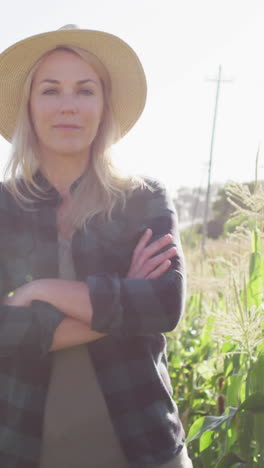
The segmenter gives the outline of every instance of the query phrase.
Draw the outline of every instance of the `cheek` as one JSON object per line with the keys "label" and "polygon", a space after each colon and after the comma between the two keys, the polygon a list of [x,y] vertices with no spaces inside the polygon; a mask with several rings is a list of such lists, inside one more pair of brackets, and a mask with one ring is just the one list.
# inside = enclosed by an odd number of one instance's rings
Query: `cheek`
{"label": "cheek", "polygon": [[40,100],[36,99],[31,104],[31,115],[33,122],[37,126],[41,125],[41,124],[50,119],[54,111],[53,106],[49,105],[51,104],[46,102],[41,102]]}
{"label": "cheek", "polygon": [[86,114],[87,118],[93,119],[96,121],[97,119],[101,120],[103,113],[104,104],[102,95],[98,94],[91,99],[87,101],[88,102],[83,101],[83,112]]}
{"label": "cheek", "polygon": [[87,108],[84,109],[84,112],[87,120],[94,122],[95,125],[99,124],[102,118],[103,112],[103,107],[100,102],[94,102],[92,105]]}

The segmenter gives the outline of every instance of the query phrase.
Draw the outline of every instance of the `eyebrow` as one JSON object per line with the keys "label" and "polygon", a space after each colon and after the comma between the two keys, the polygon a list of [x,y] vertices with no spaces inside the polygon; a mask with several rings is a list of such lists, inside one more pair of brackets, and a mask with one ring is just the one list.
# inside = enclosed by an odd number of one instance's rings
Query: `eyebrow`
{"label": "eyebrow", "polygon": [[[59,80],[48,78],[47,78],[43,80],[39,83],[46,83],[44,82],[48,83],[59,84],[60,82]],[[80,85],[88,82],[92,82],[96,84],[98,84],[98,82],[92,79],[88,78],[86,79],[85,79],[77,81],[77,84]]]}

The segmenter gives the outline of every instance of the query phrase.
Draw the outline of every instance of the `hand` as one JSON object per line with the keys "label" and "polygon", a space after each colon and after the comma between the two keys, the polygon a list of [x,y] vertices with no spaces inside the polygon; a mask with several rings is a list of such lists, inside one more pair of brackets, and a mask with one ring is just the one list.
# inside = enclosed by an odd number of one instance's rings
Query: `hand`
{"label": "hand", "polygon": [[30,282],[32,283],[27,283],[16,289],[10,293],[4,296],[2,303],[3,305],[18,306],[28,306],[32,303],[31,302],[33,299],[32,293],[33,285],[34,282]]}
{"label": "hand", "polygon": [[173,239],[172,235],[168,234],[146,246],[151,239],[152,233],[151,229],[147,229],[139,241],[134,251],[131,264],[126,278],[141,278],[154,279],[158,278],[167,271],[171,264],[170,258],[176,255],[177,252],[176,247],[172,247],[164,252],[162,253],[158,253],[161,249],[171,243]]}

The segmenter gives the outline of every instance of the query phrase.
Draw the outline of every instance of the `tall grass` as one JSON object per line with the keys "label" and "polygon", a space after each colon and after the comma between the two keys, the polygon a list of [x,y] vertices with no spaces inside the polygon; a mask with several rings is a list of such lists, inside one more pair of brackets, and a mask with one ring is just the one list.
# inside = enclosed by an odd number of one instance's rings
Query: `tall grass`
{"label": "tall grass", "polygon": [[195,468],[264,467],[264,296],[264,191],[261,185],[256,182],[253,195],[245,186],[233,183],[227,184],[226,189],[229,200],[235,209],[230,222],[237,221],[237,227],[234,232],[219,240],[208,240],[205,258],[201,256],[200,243],[185,248],[188,273],[188,297],[185,316],[177,330],[168,335],[169,366],[177,403],[187,435],[188,449]]}

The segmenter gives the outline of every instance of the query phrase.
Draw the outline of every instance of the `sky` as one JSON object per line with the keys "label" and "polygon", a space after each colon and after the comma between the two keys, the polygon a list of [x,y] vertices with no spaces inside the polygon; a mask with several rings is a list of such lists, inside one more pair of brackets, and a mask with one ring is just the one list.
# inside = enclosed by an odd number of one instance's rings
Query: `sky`
{"label": "sky", "polygon": [[[42,2],[34,0],[8,0],[0,17],[0,52],[15,42],[31,35],[59,28],[66,24],[72,23],[84,28],[105,31],[119,36],[135,49],[144,67],[148,84],[148,95],[145,110],[133,129],[113,148],[113,158],[119,168],[126,173],[143,174],[160,179],[173,194],[182,186],[195,187],[206,186],[208,177],[208,167],[215,102],[218,70],[222,66],[222,81],[220,85],[219,100],[216,122],[212,170],[212,183],[224,183],[228,181],[247,182],[255,178],[255,161],[258,148],[260,153],[258,174],[259,180],[264,178],[264,0],[97,0],[92,2],[88,0],[46,0]],[[8,157],[10,145],[0,136],[0,179]]]}

